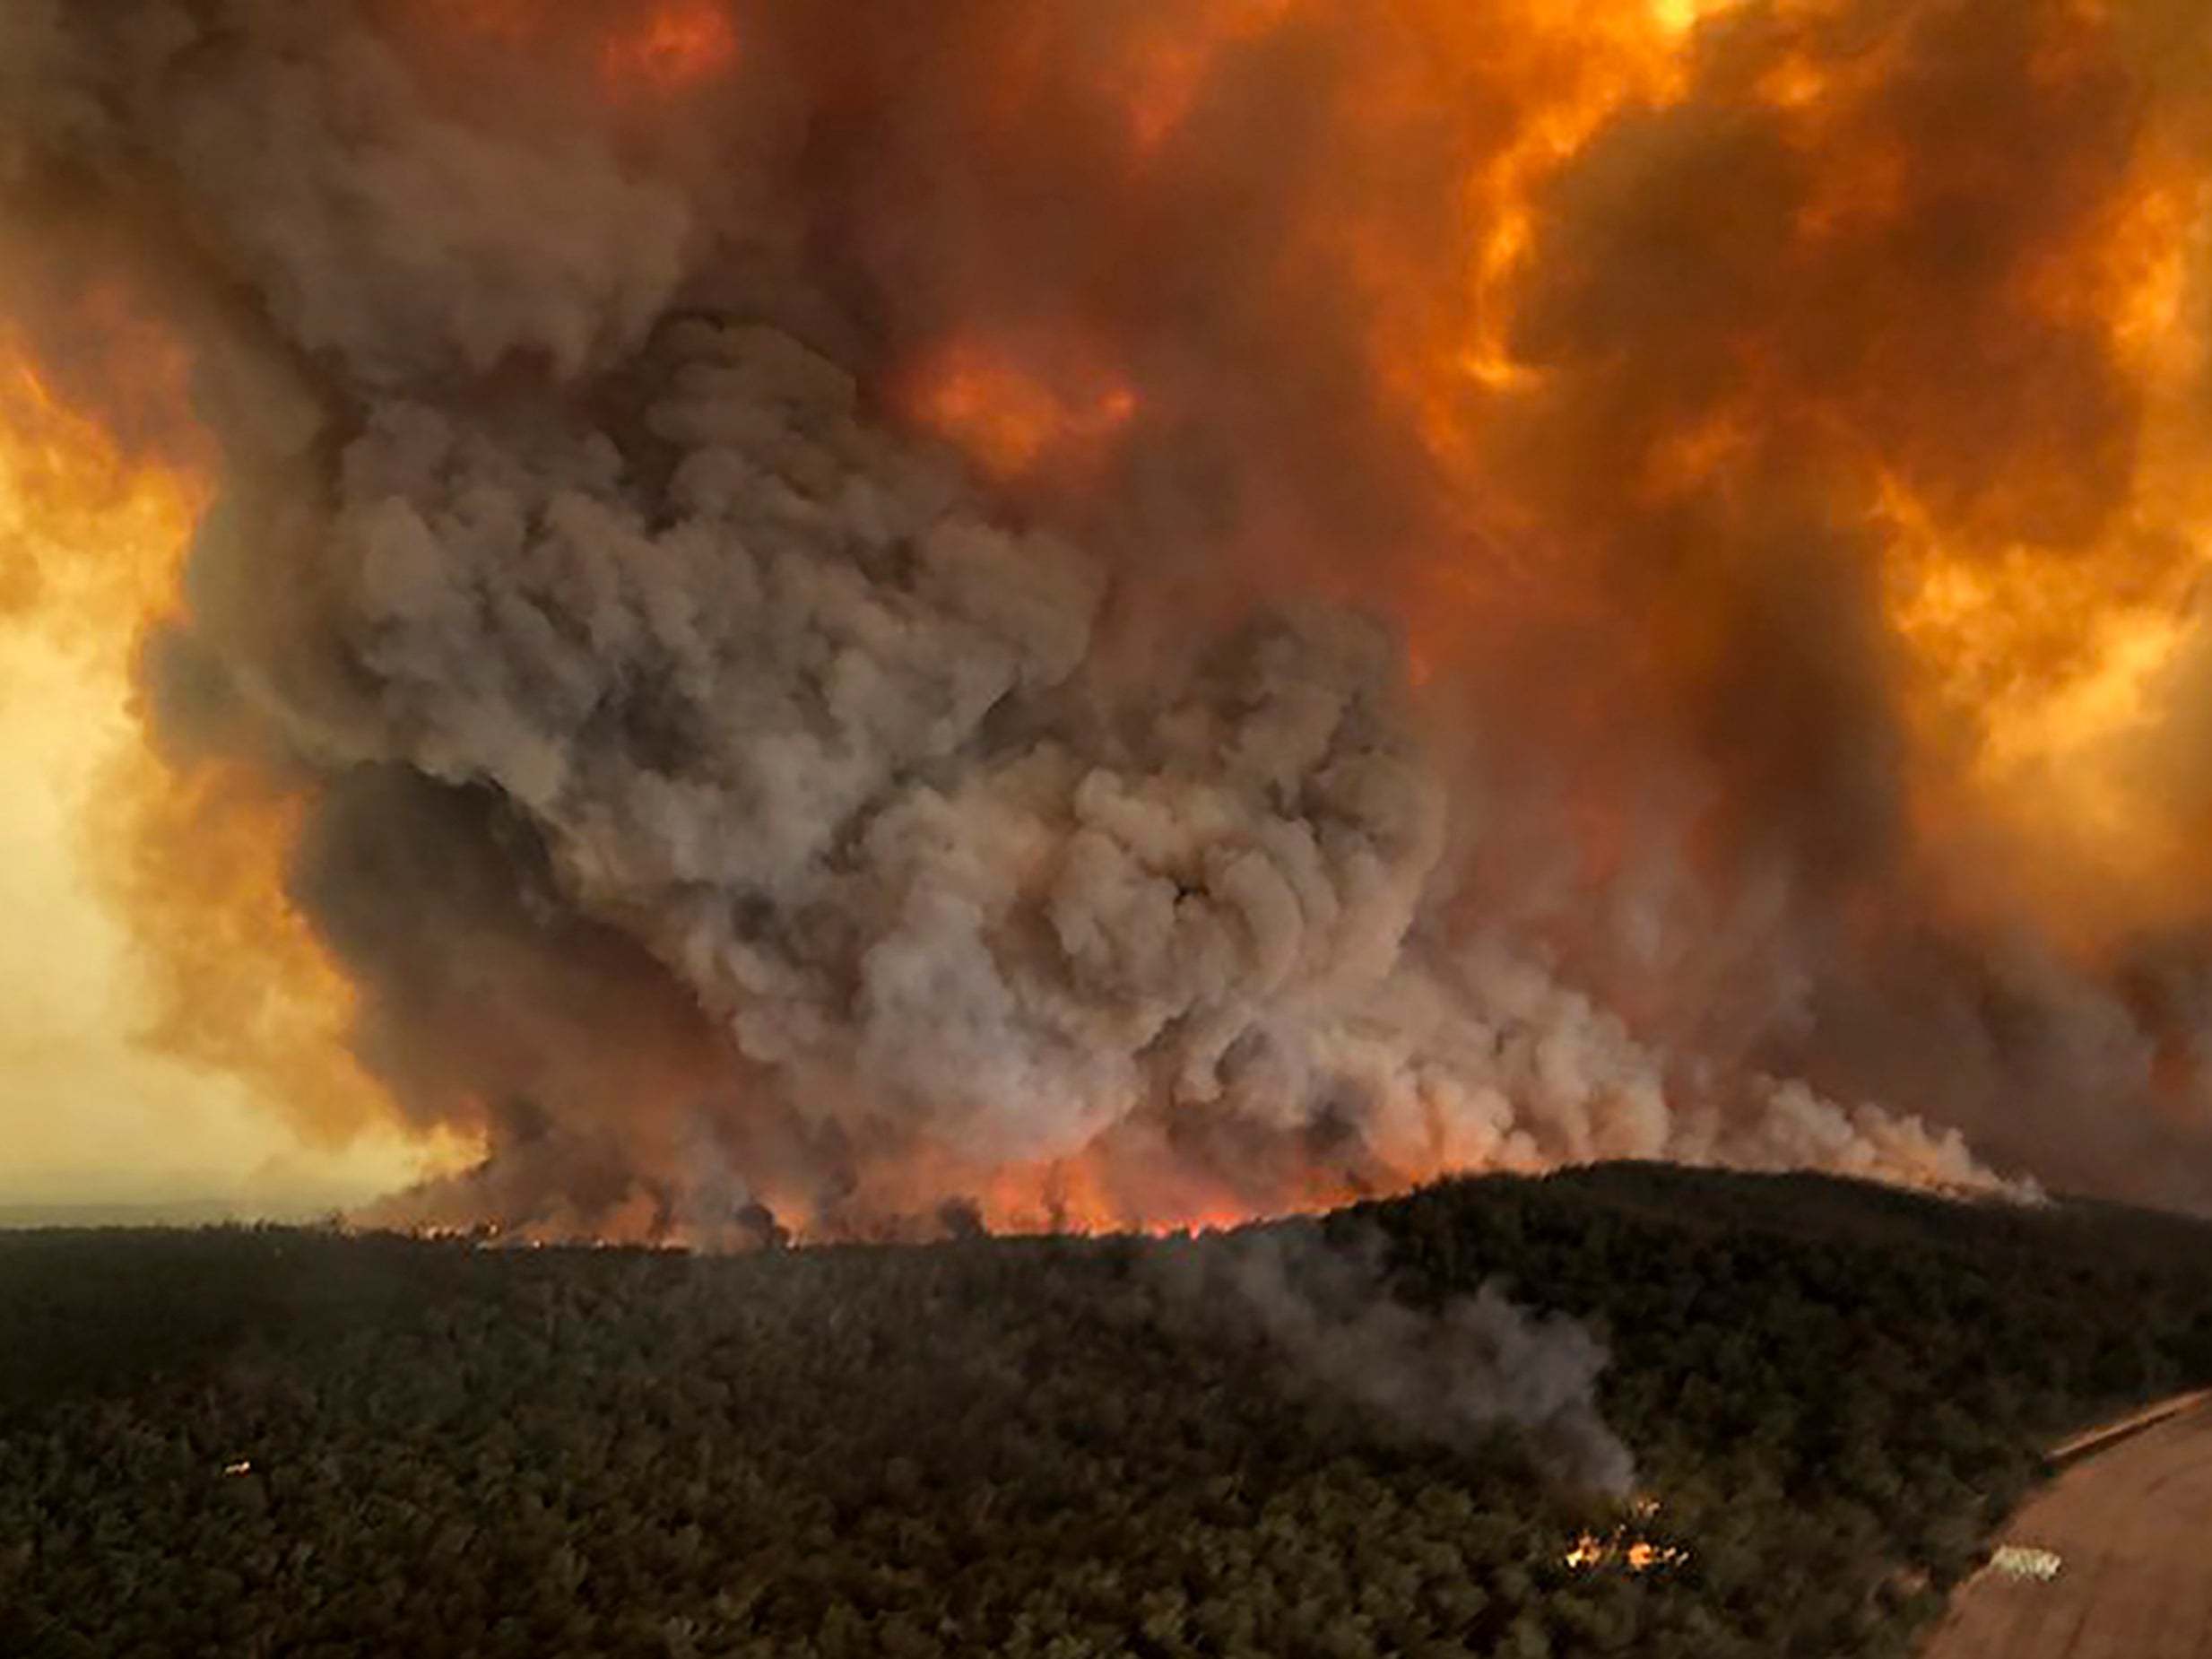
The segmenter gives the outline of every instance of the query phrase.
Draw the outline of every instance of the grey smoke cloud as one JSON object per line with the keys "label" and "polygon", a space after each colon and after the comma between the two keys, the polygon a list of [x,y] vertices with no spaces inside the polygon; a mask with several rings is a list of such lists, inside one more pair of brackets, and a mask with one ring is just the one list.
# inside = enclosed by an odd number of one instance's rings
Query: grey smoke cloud
{"label": "grey smoke cloud", "polygon": [[[24,221],[130,248],[201,352],[204,413],[224,447],[224,499],[195,552],[184,621],[149,659],[164,731],[304,779],[314,799],[293,893],[361,989],[359,1048],[410,1120],[485,1134],[492,1166],[409,1202],[416,1214],[707,1235],[754,1198],[828,1231],[890,1224],[987,1189],[999,1170],[1091,1158],[1110,1213],[1132,1221],[1377,1189],[1432,1172],[1635,1155],[1996,1186],[1956,1126],[2027,1165],[2128,1185],[2034,1074],[2034,1055],[2060,1055],[2069,1091],[2140,1091],[2136,1012],[2072,968],[2037,977],[1973,930],[1858,950],[1840,916],[1871,888],[1909,889],[1893,684],[1861,525],[1824,523],[1820,481],[1763,461],[1731,501],[1640,517],[1625,503],[1651,431],[1696,421],[1737,346],[1730,291],[1769,318],[1832,303],[1845,357],[1847,273],[1770,293],[1770,242],[1696,218],[1678,269],[1644,209],[1750,157],[1746,213],[1789,220],[1810,185],[1765,128],[1691,109],[1625,121],[1542,205],[1570,274],[1526,319],[1527,346],[1567,385],[1484,457],[1589,552],[1572,627],[1552,604],[1501,604],[1483,660],[1416,699],[1392,584],[1432,543],[1491,580],[1362,352],[1378,319],[1358,238],[1314,243],[1316,221],[1378,230],[1441,287],[1463,255],[1449,212],[1476,137],[1358,123],[1362,90],[1420,42],[1323,17],[1230,56],[1174,143],[1186,165],[1132,185],[1067,41],[1117,28],[1041,11],[1043,89],[994,129],[990,7],[827,22],[815,7],[748,8],[743,80],[710,96],[629,104],[594,95],[566,11],[510,73],[538,97],[468,98],[404,5],[117,0],[11,9],[0,65],[0,172]],[[892,389],[912,348],[965,321],[1088,330],[1148,393],[1116,454],[1082,481],[986,487],[901,413]],[[1633,853],[1599,876],[1560,850],[1592,773]],[[1993,985],[2015,990],[2036,1042],[1992,1028]],[[2032,200],[1992,223],[2004,254],[2049,217]],[[1878,363],[1835,368],[1854,405],[1880,406]],[[1713,60],[1724,80],[1767,50],[1748,24]],[[1702,654],[1652,646],[1687,618],[1711,627]],[[2111,99],[2085,97],[2088,130],[2110,141]],[[1470,64],[1469,98],[1515,99]],[[1969,456],[1938,457],[1971,495]],[[1943,307],[1907,292],[1915,329]]]}
{"label": "grey smoke cloud", "polygon": [[1609,1355],[1589,1328],[1563,1315],[1537,1315],[1517,1307],[1495,1282],[1432,1308],[1418,1308],[1393,1297],[1387,1280],[1385,1240],[1370,1229],[1333,1240],[1308,1224],[1295,1223],[1203,1241],[1166,1240],[1155,1263],[1174,1309],[1232,1330],[1251,1330],[1282,1358],[1306,1386],[1351,1403],[1413,1438],[1464,1452],[1503,1428],[1521,1431],[1552,1473],[1566,1482],[1625,1497],[1634,1483],[1634,1457],[1602,1420],[1595,1390]]}

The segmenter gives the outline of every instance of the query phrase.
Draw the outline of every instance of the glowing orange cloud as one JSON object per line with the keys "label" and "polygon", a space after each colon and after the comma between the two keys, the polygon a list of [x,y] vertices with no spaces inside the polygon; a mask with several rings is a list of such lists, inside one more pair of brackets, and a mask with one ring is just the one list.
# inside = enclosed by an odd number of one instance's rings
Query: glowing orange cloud
{"label": "glowing orange cloud", "polygon": [[1290,15],[1297,0],[1198,0],[1181,9],[1172,28],[1141,33],[1132,44],[1118,77],[1120,95],[1127,106],[1131,134],[1141,154],[1155,152],[1185,119],[1222,55],[1277,28]]}
{"label": "glowing orange cloud", "polygon": [[[96,767],[80,833],[95,886],[128,922],[152,984],[149,1029],[127,1034],[165,1053],[248,1079],[298,1123],[341,1137],[379,1116],[381,1100],[345,1052],[353,993],[284,896],[283,873],[299,812],[275,786],[233,766],[193,765],[172,770],[146,746],[143,734]],[[210,490],[189,461],[133,458],[100,423],[67,405],[31,362],[22,342],[0,333],[0,631],[18,631],[69,651],[84,685],[140,718],[133,681],[143,639],[178,607],[186,552]],[[85,338],[108,343],[104,378],[123,401],[161,412],[156,424],[170,434],[186,431],[182,360],[167,340],[128,316],[110,296],[97,296],[86,308]]]}
{"label": "glowing orange cloud", "polygon": [[1136,392],[1115,378],[1094,373],[1079,377],[1073,386],[1056,384],[1030,370],[1013,356],[976,339],[959,339],[928,358],[914,378],[911,406],[916,422],[962,449],[982,470],[1002,480],[1020,477],[1057,458],[1094,449],[1129,424],[1140,408]]}
{"label": "glowing orange cloud", "polygon": [[470,0],[454,6],[430,0],[391,0],[405,17],[403,39],[414,42],[438,38],[470,39],[507,52],[550,50],[555,61],[580,61],[594,72],[601,89],[611,97],[622,99],[682,92],[726,74],[741,59],[741,39],[728,9],[716,0],[653,0],[653,4],[610,5],[581,15],[540,0]]}
{"label": "glowing orange cloud", "polygon": [[609,37],[599,50],[602,76],[619,91],[670,92],[707,82],[727,73],[740,58],[740,44],[735,27],[724,10],[712,0],[671,0],[651,8],[641,21]]}

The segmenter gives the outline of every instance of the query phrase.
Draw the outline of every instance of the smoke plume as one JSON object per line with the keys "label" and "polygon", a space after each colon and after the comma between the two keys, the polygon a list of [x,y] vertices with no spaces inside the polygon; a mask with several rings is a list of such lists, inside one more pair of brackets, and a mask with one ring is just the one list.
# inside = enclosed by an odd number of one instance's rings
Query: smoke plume
{"label": "smoke plume", "polygon": [[[996,1226],[1176,1224],[1315,1205],[1442,1174],[1625,1156],[1831,1169],[1972,1189],[2049,1182],[2196,1205],[2212,1199],[2199,717],[2212,523],[2212,23],[2188,0],[1621,0],[1597,12],[1519,0],[1363,7],[1311,0],[817,5],[789,0],[12,0],[0,13],[0,299],[47,373],[120,433],[207,474],[214,498],[140,656],[146,719],[166,766],[273,802],[287,899],[343,976],[346,1055],[407,1125],[481,1142],[479,1168],[394,1201],[392,1217],[577,1235],[739,1238],[763,1208],[805,1234],[901,1232],[965,1204]],[[118,880],[187,1004],[214,968],[173,937],[193,861],[158,833],[120,837]],[[191,360],[189,416],[143,418],[141,367],[86,310],[92,276]],[[1465,1330],[1511,1345],[1511,1311],[1479,1305]],[[1340,1352],[1343,1332],[1291,1322],[1282,1339]]]}
{"label": "smoke plume", "polygon": [[1385,1241],[1372,1229],[1332,1241],[1310,1225],[1290,1224],[1200,1244],[1187,1239],[1168,1244],[1158,1267],[1175,1307],[1234,1331],[1248,1327],[1309,1384],[1419,1440],[1466,1450],[1505,1426],[1519,1430],[1559,1480],[1620,1498],[1634,1481],[1634,1459],[1600,1416],[1594,1390],[1609,1356],[1588,1328],[1564,1315],[1532,1316],[1519,1308],[1493,1282],[1432,1310],[1418,1309],[1391,1296],[1384,1271]]}

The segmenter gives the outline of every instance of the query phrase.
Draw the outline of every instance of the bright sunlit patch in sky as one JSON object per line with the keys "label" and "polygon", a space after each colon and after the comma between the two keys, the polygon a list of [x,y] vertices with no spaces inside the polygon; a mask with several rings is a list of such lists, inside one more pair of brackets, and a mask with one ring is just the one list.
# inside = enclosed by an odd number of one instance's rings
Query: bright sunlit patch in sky
{"label": "bright sunlit patch in sky", "polygon": [[[10,783],[0,808],[0,1205],[222,1202],[250,1214],[291,1212],[358,1202],[416,1175],[420,1158],[390,1132],[344,1134],[372,1120],[363,1114],[307,1145],[296,1126],[311,1118],[248,1069],[187,1063],[175,1055],[246,1052],[261,1036],[210,1029],[242,1004],[222,992],[250,987],[247,1004],[289,1011],[313,986],[311,944],[284,951],[266,948],[273,930],[258,911],[234,922],[210,904],[166,903],[157,921],[200,936],[181,942],[132,933],[113,901],[113,866],[134,812],[164,798],[161,764],[149,753],[133,707],[135,652],[145,628],[173,604],[186,546],[205,491],[188,473],[126,460],[107,435],[54,395],[14,343],[0,334],[0,763]],[[150,1042],[160,1021],[178,1019],[177,996],[157,996],[152,964],[186,962],[187,1041]],[[172,368],[146,348],[117,363],[157,397]],[[323,1053],[290,1074],[352,1076],[331,1021]],[[199,843],[169,849],[169,863],[193,871],[220,866],[225,848]]]}
{"label": "bright sunlit patch in sky", "polygon": [[146,1019],[130,937],[90,890],[75,854],[82,815],[97,811],[97,773],[117,746],[137,741],[124,706],[125,689],[42,639],[0,631],[0,760],[11,779],[0,812],[0,1205],[225,1201],[250,1213],[293,1212],[360,1201],[413,1176],[419,1154],[392,1136],[366,1136],[344,1151],[310,1149],[242,1082],[152,1054],[133,1038]]}

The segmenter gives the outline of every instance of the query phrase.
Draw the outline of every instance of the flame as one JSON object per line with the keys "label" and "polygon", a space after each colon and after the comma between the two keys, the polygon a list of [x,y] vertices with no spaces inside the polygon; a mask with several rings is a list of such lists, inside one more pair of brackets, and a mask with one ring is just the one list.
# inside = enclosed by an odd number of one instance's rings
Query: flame
{"label": "flame", "polygon": [[980,1171],[974,1186],[978,1219],[992,1233],[1097,1236],[1132,1232],[1156,1235],[1227,1229],[1272,1217],[1325,1212],[1370,1194],[1361,1183],[1319,1168],[1306,1168],[1262,1193],[1243,1190],[1194,1170],[1121,1155],[1109,1147],[1096,1146],[1072,1157]]}
{"label": "flame", "polygon": [[1656,1499],[1644,1496],[1629,1502],[1627,1516],[1606,1534],[1586,1530],[1579,1534],[1560,1559],[1572,1571],[1588,1572],[1616,1566],[1636,1576],[1687,1565],[1693,1557],[1687,1547],[1657,1542],[1634,1529],[1634,1522],[1651,1522],[1661,1507]]}
{"label": "flame", "polygon": [[850,1218],[858,1216],[863,1229],[883,1218],[905,1218],[926,1232],[941,1220],[941,1207],[951,1194],[984,1229],[999,1236],[1046,1235],[1092,1237],[1227,1230],[1264,1219],[1324,1212],[1375,1194],[1383,1186],[1400,1191],[1414,1183],[1412,1176],[1374,1169],[1332,1168],[1314,1160],[1245,1174],[1251,1178],[1236,1180],[1183,1158],[1143,1130],[1127,1125],[1067,1155],[984,1164],[931,1144],[907,1146],[898,1157],[868,1164],[843,1211],[824,1213],[810,1191],[762,1189],[759,1195],[800,1244],[830,1243],[849,1236]]}

